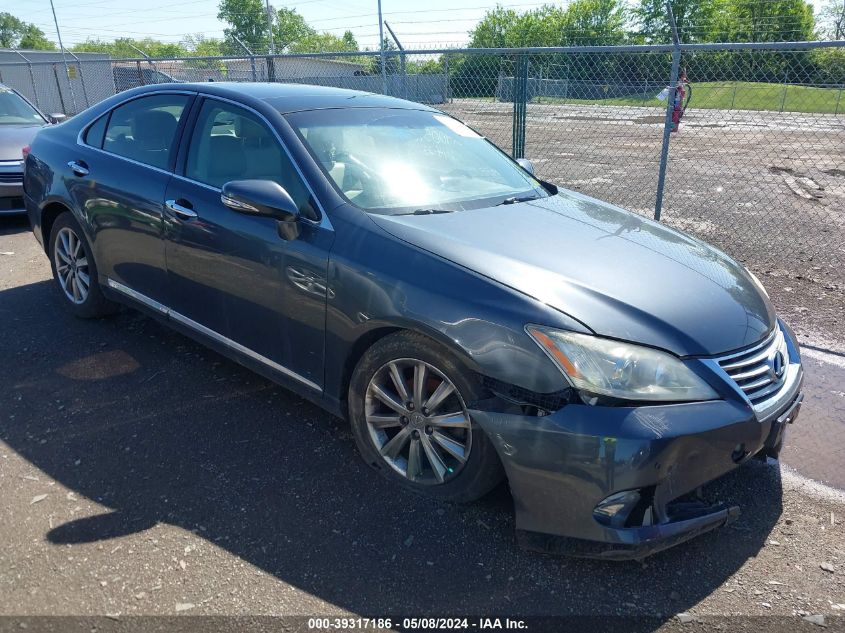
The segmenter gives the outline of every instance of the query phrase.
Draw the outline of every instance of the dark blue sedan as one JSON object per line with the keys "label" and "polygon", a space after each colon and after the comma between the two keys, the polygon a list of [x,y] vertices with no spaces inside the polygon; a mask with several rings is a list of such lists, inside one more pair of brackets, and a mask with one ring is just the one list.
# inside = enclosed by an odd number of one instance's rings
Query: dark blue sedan
{"label": "dark blue sedan", "polygon": [[801,403],[802,367],[794,335],[776,316],[764,289],[749,270],[698,240],[615,207],[539,180],[528,162],[516,162],[470,128],[431,107],[373,94],[307,86],[209,83],[148,86],[116,95],[62,124],[42,130],[32,143],[25,170],[25,203],[34,233],[52,263],[57,289],[70,311],[85,319],[110,314],[120,302],[145,311],[349,421],[362,457],[378,472],[406,488],[441,500],[468,501],[481,497],[506,477],[514,496],[518,537],[526,547],[590,556],[641,557],[727,523],[739,509],[706,502],[694,491],[752,457],[776,457]]}

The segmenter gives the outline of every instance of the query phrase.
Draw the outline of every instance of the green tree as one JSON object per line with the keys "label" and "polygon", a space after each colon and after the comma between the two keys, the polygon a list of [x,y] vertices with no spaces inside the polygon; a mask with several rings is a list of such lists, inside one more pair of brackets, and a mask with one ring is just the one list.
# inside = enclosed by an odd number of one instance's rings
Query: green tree
{"label": "green tree", "polygon": [[[717,12],[717,0],[671,0],[671,6],[681,41],[688,43],[708,41],[713,25],[713,20]],[[636,33],[637,40],[642,43],[668,43],[672,41],[672,34],[665,0],[641,0],[633,11],[633,16],[638,29]]]}
{"label": "green tree", "polygon": [[223,40],[215,38],[208,38],[201,34],[189,35],[184,38],[184,45],[189,54],[193,56],[206,57],[220,56],[224,54],[223,52],[224,44]]}
{"label": "green tree", "polygon": [[89,39],[83,42],[75,44],[70,50],[74,52],[93,52],[107,54],[115,59],[128,58],[137,58],[141,56],[139,50],[149,57],[156,58],[164,58],[185,57],[189,52],[187,48],[180,43],[164,42],[150,38],[138,40],[131,38],[118,38],[113,41],[108,42],[97,39]]}
{"label": "green tree", "polygon": [[574,0],[565,8],[549,5],[519,13],[499,6],[488,12],[470,33],[470,46],[479,48],[502,47],[507,48],[516,47],[619,44],[625,40],[626,9],[620,0]]}
{"label": "green tree", "polygon": [[274,19],[273,30],[274,41],[277,52],[285,52],[294,50],[299,44],[311,38],[315,38],[318,34],[304,19],[295,9],[283,8],[277,11]]}
{"label": "green tree", "polygon": [[34,50],[55,50],[55,44],[48,39],[43,31],[34,24],[28,23],[7,12],[1,12],[0,17],[0,48],[14,48]]}
{"label": "green tree", "polygon": [[339,37],[329,32],[315,33],[311,34],[292,44],[288,49],[292,52],[298,53],[305,52],[353,52],[359,50],[358,44],[351,32],[347,31],[344,35]]}
{"label": "green tree", "polygon": [[227,23],[229,27],[223,30],[230,42],[229,49],[242,51],[241,47],[235,43],[234,38],[241,40],[254,52],[266,52],[268,48],[268,23],[264,3],[260,0],[221,0],[218,6],[218,19]]}
{"label": "green tree", "polygon": [[828,0],[827,4],[820,10],[821,26],[822,36],[837,40],[845,39],[845,4],[840,0]]}
{"label": "green tree", "polygon": [[568,5],[561,19],[562,45],[615,45],[624,43],[626,38],[625,29],[627,17],[626,8],[617,0],[576,0]]}
{"label": "green tree", "polygon": [[763,3],[759,0],[719,0],[712,27],[708,36],[710,41],[752,42],[803,41],[815,39],[815,19],[812,5],[804,0],[767,0]]}
{"label": "green tree", "polygon": [[[392,41],[385,37],[383,43],[385,54],[385,71],[387,75],[399,74],[400,70],[400,61],[397,47]],[[381,74],[381,55],[374,55],[367,58],[369,65],[367,71],[371,74]]]}
{"label": "green tree", "polygon": [[[185,37],[184,44],[189,56],[204,57],[217,57],[224,55],[225,43],[222,39],[208,38],[201,34],[196,35],[189,35]],[[210,69],[225,70],[226,66],[223,62],[219,60],[198,59],[185,62],[185,66],[201,69],[206,68]]]}

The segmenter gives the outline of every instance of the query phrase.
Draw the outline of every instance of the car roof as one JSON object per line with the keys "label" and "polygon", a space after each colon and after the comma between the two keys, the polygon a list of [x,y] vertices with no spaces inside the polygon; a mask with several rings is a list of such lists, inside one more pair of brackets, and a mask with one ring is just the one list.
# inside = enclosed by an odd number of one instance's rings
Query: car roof
{"label": "car roof", "polygon": [[305,110],[335,108],[378,107],[423,110],[435,110],[422,104],[380,94],[330,87],[305,84],[216,82],[178,84],[180,88],[195,89],[199,92],[231,98],[246,97],[263,101],[282,114]]}

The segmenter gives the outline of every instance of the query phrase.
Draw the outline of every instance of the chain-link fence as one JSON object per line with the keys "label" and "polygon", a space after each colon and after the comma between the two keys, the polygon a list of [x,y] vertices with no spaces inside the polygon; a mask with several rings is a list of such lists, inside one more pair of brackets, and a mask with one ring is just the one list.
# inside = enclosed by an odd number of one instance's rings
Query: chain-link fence
{"label": "chain-link fence", "polygon": [[[383,93],[435,105],[463,120],[514,156],[531,158],[540,177],[662,221],[713,242],[757,271],[784,278],[785,301],[798,309],[814,309],[821,305],[839,315],[845,302],[845,42],[580,47],[553,49],[412,50],[386,53],[383,63],[378,52],[157,60],[70,61],[67,70],[62,63],[0,63],[0,81],[19,89],[43,110],[72,113],[124,89],[154,83],[194,81],[266,81],[315,84]],[[833,317],[841,331],[842,317]]]}

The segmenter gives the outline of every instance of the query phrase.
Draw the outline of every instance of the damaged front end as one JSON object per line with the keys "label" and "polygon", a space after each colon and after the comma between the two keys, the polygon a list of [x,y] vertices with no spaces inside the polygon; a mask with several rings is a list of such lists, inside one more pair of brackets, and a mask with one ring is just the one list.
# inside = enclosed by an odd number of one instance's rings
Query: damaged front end
{"label": "damaged front end", "polygon": [[782,442],[784,426],[793,420],[801,399],[797,387],[776,414],[761,422],[748,404],[738,399],[639,406],[605,406],[585,403],[573,389],[553,394],[534,394],[496,384],[487,385],[494,397],[473,404],[469,414],[493,441],[505,467],[514,501],[518,542],[526,548],[549,553],[608,559],[640,559],[729,523],[739,515],[739,507],[709,504],[698,495],[701,486],[727,473],[755,455],[776,454]]}

